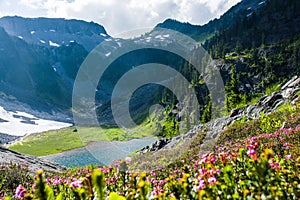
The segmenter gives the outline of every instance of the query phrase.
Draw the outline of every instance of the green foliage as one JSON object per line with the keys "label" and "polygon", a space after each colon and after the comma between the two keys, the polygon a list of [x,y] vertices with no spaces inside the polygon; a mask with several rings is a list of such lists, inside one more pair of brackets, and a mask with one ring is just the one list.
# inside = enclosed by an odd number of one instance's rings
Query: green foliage
{"label": "green foliage", "polygon": [[231,71],[231,78],[229,83],[230,84],[225,87],[226,91],[226,108],[228,113],[234,108],[236,108],[236,104],[237,105],[241,102],[240,93],[238,87],[238,82],[234,68],[232,66]]}
{"label": "green foliage", "polygon": [[126,200],[126,198],[117,194],[118,193],[113,192],[111,194],[110,192],[109,199],[110,200]]}
{"label": "green foliage", "polygon": [[281,88],[279,84],[275,84],[273,85],[272,85],[266,88],[265,93],[266,95],[270,95],[274,92],[276,92],[280,90]]}
{"label": "green foliage", "polygon": [[97,197],[99,200],[103,200],[105,199],[104,192],[105,185],[104,180],[104,175],[102,171],[98,169],[94,170],[94,171],[92,175],[92,183],[94,186],[97,193]]}
{"label": "green foliage", "polygon": [[210,100],[204,111],[201,117],[201,122],[204,123],[205,123],[211,120],[211,114],[212,104]]}
{"label": "green foliage", "polygon": [[179,130],[179,123],[174,119],[176,118],[171,118],[173,119],[168,120],[163,123],[161,132],[159,136],[166,137],[173,137],[177,135]]}
{"label": "green foliage", "polygon": [[54,193],[53,191],[46,183],[43,176],[43,172],[42,170],[38,170],[36,176],[36,184],[35,195],[37,199],[42,200],[54,200]]}
{"label": "green foliage", "polygon": [[259,128],[261,132],[265,133],[269,133],[273,131],[275,130],[273,129],[277,129],[281,127],[282,125],[282,123],[280,119],[273,118],[269,116],[267,116],[262,112],[259,120],[260,120]]}
{"label": "green foliage", "polygon": [[[295,20],[299,19],[299,1],[295,0],[289,0],[285,1],[267,1],[263,9],[259,9],[254,12],[251,10],[245,10],[241,7],[241,12],[244,14],[239,16],[238,12],[233,15],[236,18],[231,25],[219,30],[213,37],[206,40],[204,46],[214,59],[222,59],[225,64],[234,67],[238,82],[238,88],[243,88],[243,93],[238,96],[238,92],[231,90],[236,88],[232,81],[232,77],[227,77],[227,73],[224,73],[224,81],[227,86],[226,93],[226,106],[228,114],[234,108],[238,108],[248,104],[237,98],[242,98],[242,95],[247,94],[247,100],[250,100],[264,93],[269,94],[279,89],[279,84],[295,75],[300,73],[299,63],[300,57],[300,41],[299,32],[293,27],[297,27]],[[277,16],[281,16],[281,20],[274,20]],[[265,29],[266,23],[271,29]],[[249,16],[244,15],[249,12]]]}
{"label": "green foliage", "polygon": [[19,184],[32,182],[33,180],[33,178],[30,172],[27,170],[27,166],[26,165],[22,165],[12,164],[8,166],[5,165],[1,166],[0,173],[0,191],[4,190],[8,190],[13,191]]}

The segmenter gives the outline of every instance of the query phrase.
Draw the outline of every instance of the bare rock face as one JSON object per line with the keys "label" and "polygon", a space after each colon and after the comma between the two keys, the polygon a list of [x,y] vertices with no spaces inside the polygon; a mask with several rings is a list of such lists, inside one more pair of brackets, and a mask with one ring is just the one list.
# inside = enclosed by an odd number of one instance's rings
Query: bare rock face
{"label": "bare rock face", "polygon": [[10,150],[0,146],[0,163],[3,164],[23,164],[28,165],[30,172],[31,170],[33,174],[34,173],[38,170],[41,169],[48,171],[48,170],[55,171],[61,171],[67,169],[57,164],[42,160],[36,157],[18,153],[14,151]]}
{"label": "bare rock face", "polygon": [[[6,144],[13,141],[17,140],[17,139],[21,137],[18,136],[14,136],[2,133],[0,133],[0,145]],[[1,124],[1,119],[0,122]]]}

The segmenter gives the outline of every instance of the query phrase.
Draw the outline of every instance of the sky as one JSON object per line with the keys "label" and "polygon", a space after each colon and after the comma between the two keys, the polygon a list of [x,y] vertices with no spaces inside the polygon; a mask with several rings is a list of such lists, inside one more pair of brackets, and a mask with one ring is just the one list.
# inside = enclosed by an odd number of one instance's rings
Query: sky
{"label": "sky", "polygon": [[217,18],[233,6],[242,0],[0,0],[0,17],[5,16],[14,16],[16,15],[26,17],[45,17],[56,18],[79,19],[87,21],[93,21],[102,25],[103,25],[108,33],[113,36],[137,29],[152,28],[157,24],[164,21],[165,19],[170,18],[184,22],[188,22],[201,25],[206,23],[212,19]]}

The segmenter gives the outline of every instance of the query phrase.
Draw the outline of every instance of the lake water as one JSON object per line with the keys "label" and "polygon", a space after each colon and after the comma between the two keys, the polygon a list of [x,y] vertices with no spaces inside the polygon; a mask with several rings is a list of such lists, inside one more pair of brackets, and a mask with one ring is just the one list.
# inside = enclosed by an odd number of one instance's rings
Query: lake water
{"label": "lake water", "polygon": [[140,149],[146,146],[151,144],[157,140],[157,138],[149,137],[144,137],[146,138],[134,139],[124,142],[117,141],[107,142],[102,141],[90,143],[89,145],[83,148],[74,149],[74,150],[65,151],[61,153],[40,157],[42,158],[59,164],[68,167],[72,167],[85,166],[91,164],[102,165],[106,165],[111,164],[114,160],[123,159],[135,151]]}

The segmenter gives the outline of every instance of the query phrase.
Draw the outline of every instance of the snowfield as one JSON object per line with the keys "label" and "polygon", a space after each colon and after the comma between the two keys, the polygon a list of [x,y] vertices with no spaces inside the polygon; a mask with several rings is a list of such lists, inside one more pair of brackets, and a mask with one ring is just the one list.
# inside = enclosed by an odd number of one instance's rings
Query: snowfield
{"label": "snowfield", "polygon": [[9,135],[18,136],[22,136],[34,133],[38,133],[46,131],[59,129],[71,126],[73,125],[70,123],[66,123],[57,121],[49,120],[42,119],[30,114],[24,112],[16,111],[17,112],[9,111],[5,110],[4,108],[0,106],[0,133],[4,133]]}

